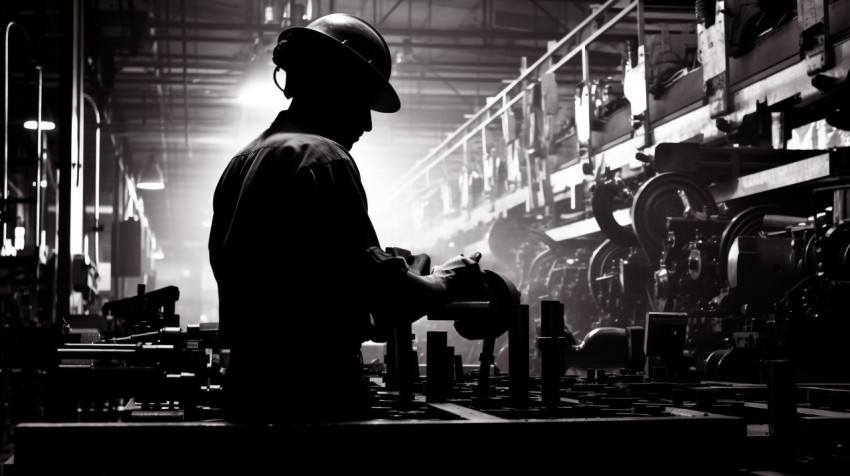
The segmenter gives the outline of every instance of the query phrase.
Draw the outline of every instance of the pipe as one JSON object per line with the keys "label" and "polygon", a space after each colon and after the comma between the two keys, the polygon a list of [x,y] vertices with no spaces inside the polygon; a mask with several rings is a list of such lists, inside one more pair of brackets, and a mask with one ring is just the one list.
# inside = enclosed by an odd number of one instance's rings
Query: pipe
{"label": "pipe", "polygon": [[42,133],[41,129],[42,125],[43,91],[43,71],[41,66],[37,66],[38,76],[38,98],[37,125],[36,129],[37,135],[37,150],[36,161],[37,165],[36,178],[36,190],[35,247],[36,253],[38,256],[41,245],[42,216],[41,212],[42,192],[42,163],[43,159],[42,142]]}
{"label": "pipe", "polygon": [[[18,22],[12,21],[6,24],[5,33],[4,76],[4,160],[3,183],[2,197],[3,201],[3,207],[2,214],[5,215],[9,192],[8,169],[9,160],[8,151],[9,95],[9,42],[11,27],[16,25],[21,31],[29,44],[31,42],[25,29]],[[7,217],[2,216],[3,227],[2,234],[2,243],[0,243],[0,248],[5,247],[7,232]],[[36,128],[40,138],[41,131],[40,119]]]}
{"label": "pipe", "polygon": [[804,217],[791,216],[775,214],[765,214],[762,220],[762,226],[767,229],[779,230],[797,226],[804,225],[808,222],[808,218]]}
{"label": "pipe", "polygon": [[100,151],[101,129],[101,118],[99,110],[93,98],[88,93],[83,93],[83,96],[92,107],[95,115],[96,126],[95,133],[95,165],[94,206],[94,214],[95,222],[93,230],[94,232],[94,256],[93,260],[96,266],[99,262],[99,233],[101,230],[101,225],[99,219],[99,204],[100,196],[99,192],[100,184]]}
{"label": "pipe", "polygon": [[181,27],[182,49],[182,69],[183,103],[184,125],[184,136],[185,146],[189,149],[189,136],[188,129],[189,125],[188,118],[188,98],[187,57],[186,21],[185,0],[181,0]]}

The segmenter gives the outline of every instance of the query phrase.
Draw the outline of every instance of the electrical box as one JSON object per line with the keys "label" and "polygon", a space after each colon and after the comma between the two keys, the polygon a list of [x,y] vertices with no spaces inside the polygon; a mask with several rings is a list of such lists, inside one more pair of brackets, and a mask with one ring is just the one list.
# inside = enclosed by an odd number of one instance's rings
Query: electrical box
{"label": "electrical box", "polygon": [[142,244],[143,230],[142,221],[135,219],[130,219],[116,223],[116,228],[115,232],[116,240],[116,245],[113,249],[113,255],[112,260],[114,268],[114,275],[118,277],[125,277],[140,276],[142,273]]}

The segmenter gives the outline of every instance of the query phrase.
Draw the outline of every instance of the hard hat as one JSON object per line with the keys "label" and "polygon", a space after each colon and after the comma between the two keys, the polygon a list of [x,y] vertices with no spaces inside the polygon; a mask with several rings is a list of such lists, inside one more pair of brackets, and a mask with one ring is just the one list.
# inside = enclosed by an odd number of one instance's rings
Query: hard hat
{"label": "hard hat", "polygon": [[299,54],[323,56],[328,52],[341,55],[346,58],[353,59],[352,66],[361,69],[360,73],[362,77],[378,88],[378,98],[372,109],[379,112],[391,113],[400,110],[400,100],[395,90],[389,83],[392,65],[392,58],[387,44],[381,34],[371,25],[365,21],[352,15],[341,13],[334,13],[319,18],[304,27],[292,27],[285,30],[279,35],[278,43],[273,52],[273,63],[284,70],[297,64]]}

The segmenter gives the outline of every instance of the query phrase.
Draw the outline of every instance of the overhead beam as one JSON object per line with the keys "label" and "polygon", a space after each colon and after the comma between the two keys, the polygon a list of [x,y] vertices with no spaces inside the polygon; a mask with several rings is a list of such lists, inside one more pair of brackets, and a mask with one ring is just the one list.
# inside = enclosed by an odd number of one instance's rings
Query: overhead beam
{"label": "overhead beam", "polygon": [[404,0],[397,0],[395,4],[391,7],[377,23],[375,26],[379,28],[381,28],[384,22],[397,8],[403,1]]}
{"label": "overhead beam", "polygon": [[[461,50],[465,49],[482,50],[495,50],[504,51],[507,47],[514,51],[520,50],[540,52],[542,48],[538,46],[523,44],[513,44],[509,45],[497,44],[455,43],[432,43],[428,42],[414,43],[405,43],[401,42],[387,41],[388,46],[392,48],[410,47],[414,48],[437,49],[454,49]],[[248,44],[251,40],[247,38],[239,38],[215,36],[189,36],[186,40],[191,43],[214,43],[237,44]],[[183,42],[182,36],[167,35],[152,38],[158,41],[166,41]],[[538,41],[548,41],[553,39],[551,35],[547,35],[536,38],[527,38],[527,40]],[[501,39],[507,41],[517,41],[520,39],[514,39],[502,37],[496,37],[492,39]],[[116,38],[105,38],[109,40]]]}
{"label": "overhead beam", "polygon": [[[416,28],[383,27],[380,32],[384,38],[399,36],[409,38],[419,37],[434,38],[508,39],[515,40],[547,40],[557,36],[562,32],[554,31],[524,31],[501,29],[438,29]],[[227,23],[214,22],[186,22],[186,31],[227,32],[242,32],[252,35],[259,33],[277,36],[283,30],[280,26],[272,24]],[[183,27],[180,21],[153,21],[148,25],[155,28],[157,32],[161,31],[167,33],[169,29],[179,30]]]}
{"label": "overhead beam", "polygon": [[[480,76],[449,76],[431,71],[429,75],[393,75],[391,80],[394,84],[401,81],[422,82],[428,82],[432,81],[443,82],[484,83],[501,83],[505,77],[500,75]],[[182,87],[183,83],[182,75],[176,74],[170,75],[166,74],[156,78],[145,74],[125,73],[122,77],[116,78],[116,82],[125,85],[177,85]],[[191,80],[198,79],[199,81],[190,83],[192,88],[201,88],[207,86],[219,86],[236,87],[241,86],[241,78],[223,79],[210,79],[200,76]]]}
{"label": "overhead beam", "polygon": [[[476,71],[483,69],[500,69],[518,71],[519,63],[511,61],[488,61],[472,62],[431,60],[426,63],[439,68],[447,68],[468,69]],[[220,57],[215,61],[210,61],[210,58],[198,59],[188,54],[187,68],[192,69],[200,69],[213,70],[217,69],[238,71],[243,74],[246,69],[256,64],[250,61],[235,62],[231,59]],[[121,63],[121,68],[170,68],[178,70],[182,67],[160,60],[156,61],[139,56],[138,59],[130,59]],[[394,65],[395,68],[411,66],[415,66],[420,63],[403,63]],[[270,71],[274,66],[269,66]]]}

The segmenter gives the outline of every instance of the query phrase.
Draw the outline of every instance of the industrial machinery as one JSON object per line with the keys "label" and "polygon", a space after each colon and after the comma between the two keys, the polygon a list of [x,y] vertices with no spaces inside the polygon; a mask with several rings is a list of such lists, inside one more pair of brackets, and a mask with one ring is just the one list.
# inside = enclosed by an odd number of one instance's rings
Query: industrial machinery
{"label": "industrial machinery", "polygon": [[[637,332],[644,332],[642,381],[697,385],[713,382],[762,389],[782,384],[791,404],[807,406],[808,386],[831,389],[833,401],[843,401],[848,383],[845,307],[847,228],[847,82],[850,58],[850,1],[618,1],[601,4],[574,31],[550,45],[549,50],[404,176],[384,209],[398,224],[393,240],[429,249],[447,244],[462,250],[479,250],[505,268],[530,308],[532,337],[572,351],[615,347],[605,352],[584,351],[555,372],[591,379],[598,368],[610,366],[613,354],[628,369]],[[514,172],[501,193],[485,194],[482,206],[465,208],[458,219],[448,215],[414,237],[403,233],[415,227],[404,219],[433,185],[431,173],[477,163],[480,150],[496,150]],[[562,303],[566,332],[545,331],[543,303],[551,299]],[[531,348],[531,378],[549,375],[538,361],[549,351]],[[797,428],[777,421],[777,428]]]}
{"label": "industrial machinery", "polygon": [[[83,41],[70,41],[74,26],[81,25],[77,2],[64,2],[25,9],[22,15],[13,13],[21,4],[4,3],[4,51],[3,172],[0,192],[0,384],[0,459],[5,460],[5,449],[14,442],[14,426],[21,422],[42,421],[55,411],[62,396],[44,391],[56,383],[57,348],[65,345],[92,346],[109,332],[124,336],[125,329],[110,327],[117,319],[102,313],[103,299],[113,299],[112,306],[133,293],[137,282],[154,284],[152,249],[155,241],[120,144],[113,131],[105,130],[111,113],[105,106],[106,98],[90,86],[104,77],[99,73],[83,75],[82,68],[98,69],[84,51]],[[125,391],[113,400],[90,401],[84,405],[74,396],[63,402],[62,418],[96,411],[106,416],[105,408],[118,408]],[[147,352],[118,348],[130,344],[114,342],[112,356],[123,355],[119,360],[87,358],[107,366],[132,359],[128,356]],[[103,176],[109,177],[112,187],[101,187],[101,145],[105,153]],[[68,19],[68,32],[47,17]],[[93,365],[87,375],[104,375],[102,366]],[[103,355],[107,345],[94,348]]]}
{"label": "industrial machinery", "polygon": [[[87,359],[127,352],[142,361],[159,350],[133,340],[166,347],[176,367],[161,359],[155,375],[174,375],[174,368],[196,369],[184,388],[159,387],[151,401],[173,401],[176,395],[195,410],[145,422],[25,424],[17,427],[19,468],[26,474],[58,467],[38,457],[37,448],[69,459],[87,443],[101,448],[101,468],[110,468],[133,455],[181,442],[188,456],[201,451],[222,455],[213,461],[184,457],[178,467],[212,471],[288,461],[350,468],[351,459],[377,455],[382,461],[444,470],[442,458],[429,458],[432,447],[465,452],[452,468],[496,469],[510,463],[530,469],[569,465],[574,454],[595,464],[594,470],[663,474],[847,474],[850,470],[850,380],[846,299],[850,274],[850,199],[847,77],[850,72],[850,0],[745,1],[609,0],[597,6],[579,26],[558,41],[392,187],[391,197],[373,210],[396,223],[384,240],[447,255],[480,250],[489,266],[487,291],[454,304],[409,328],[397,329],[386,344],[385,368],[369,366],[377,404],[370,421],[256,429],[208,419],[197,390],[215,385],[211,350],[200,360],[187,333],[169,334],[168,316],[131,324],[129,333],[79,347]],[[431,218],[425,230],[416,221],[427,199],[452,195],[431,174],[470,170],[487,155],[489,165],[506,164],[488,193],[459,207],[448,199],[440,208],[458,211]],[[469,368],[452,341],[481,351],[475,369]],[[339,458],[315,459],[315,449],[331,445]],[[427,327],[446,320],[454,323],[449,330]],[[120,439],[133,437],[134,448],[121,448]],[[72,354],[79,348],[69,343],[59,349]]]}
{"label": "industrial machinery", "polygon": [[109,302],[104,305],[104,316],[73,320],[65,326],[64,337],[55,350],[55,362],[48,370],[44,380],[46,400],[44,406],[45,420],[50,421],[181,421],[218,416],[222,371],[226,363],[218,339],[217,323],[190,324],[182,327],[174,308],[180,294],[178,288],[171,286],[148,292],[140,285],[136,296]]}
{"label": "industrial machinery", "polygon": [[[423,249],[451,242],[456,248],[477,247],[504,266],[536,316],[540,300],[554,299],[563,303],[567,328],[579,340],[597,328],[647,327],[647,314],[668,313],[683,321],[684,359],[676,374],[699,379],[762,382],[761,361],[789,358],[800,381],[847,382],[845,346],[840,342],[848,327],[841,313],[844,265],[848,135],[841,111],[846,111],[850,23],[850,1],[615,1],[598,6],[581,25],[551,46],[547,52],[400,180],[385,212],[403,218],[402,206],[416,207],[418,193],[428,194],[430,170],[477,163],[477,149],[490,150],[519,164],[516,186],[463,213],[469,219],[446,219],[414,237],[401,234],[411,226],[399,218],[398,241],[418,240]],[[540,336],[539,321],[531,327]]]}
{"label": "industrial machinery", "polygon": [[[426,374],[419,375],[408,343],[396,340],[386,370],[371,377],[375,403],[368,418],[354,421],[289,425],[242,425],[225,422],[206,406],[215,399],[196,400],[198,377],[184,380],[194,385],[152,386],[158,394],[143,393],[149,403],[165,396],[185,398],[169,407],[139,404],[123,418],[92,419],[96,412],[82,412],[86,420],[18,424],[14,471],[18,474],[36,474],[59,469],[71,474],[109,474],[121,467],[121,474],[145,474],[162,467],[162,458],[141,456],[169,450],[168,468],[214,474],[289,468],[344,470],[367,454],[393,465],[411,465],[430,471],[445,469],[446,458],[422,457],[423,445],[435,444],[447,451],[460,448],[480,457],[452,460],[451,469],[497,470],[508,464],[536,470],[551,467],[567,447],[611,471],[651,472],[655,474],[758,474],[762,471],[791,471],[795,474],[840,474],[850,468],[850,456],[846,451],[850,402],[845,384],[796,383],[791,360],[763,360],[764,383],[705,381],[689,377],[684,350],[686,320],[675,313],[649,312],[646,327],[596,328],[580,342],[565,327],[563,302],[540,301],[542,333],[532,344],[540,349],[541,377],[529,375],[530,352],[513,352],[507,376],[492,367],[492,353],[482,353],[478,372],[465,373],[444,332],[428,332]],[[519,293],[508,279],[488,271],[486,289],[465,301],[456,301],[428,318],[452,320],[464,335],[486,341],[507,332],[512,350],[526,350],[530,305],[518,303]],[[101,359],[119,350],[104,342],[102,350],[85,356]],[[193,359],[160,359],[184,367]],[[585,370],[580,374],[567,372],[575,365]],[[178,357],[178,347],[161,352]],[[327,458],[327,448],[334,448],[334,458]],[[90,454],[96,448],[96,458],[79,457]],[[142,363],[141,347],[135,363]]]}

